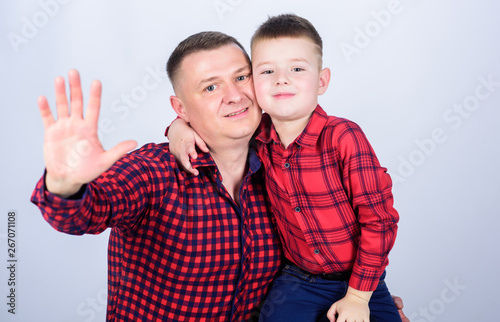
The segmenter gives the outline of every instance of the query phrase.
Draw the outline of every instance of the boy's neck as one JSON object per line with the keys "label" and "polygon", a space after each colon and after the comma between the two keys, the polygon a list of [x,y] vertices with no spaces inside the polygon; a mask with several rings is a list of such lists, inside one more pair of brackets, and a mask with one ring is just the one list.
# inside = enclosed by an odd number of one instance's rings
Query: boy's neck
{"label": "boy's neck", "polygon": [[272,117],[271,118],[273,124],[280,139],[282,147],[286,150],[290,144],[295,141],[298,136],[303,132],[307,125],[309,121],[312,113],[307,116],[303,118],[295,120],[288,121],[284,121],[276,119]]}

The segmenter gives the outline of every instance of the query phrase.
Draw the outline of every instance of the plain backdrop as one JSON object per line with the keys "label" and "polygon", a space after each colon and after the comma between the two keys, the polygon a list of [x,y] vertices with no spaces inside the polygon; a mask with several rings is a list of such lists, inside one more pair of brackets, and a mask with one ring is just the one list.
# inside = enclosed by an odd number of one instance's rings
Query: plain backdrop
{"label": "plain backdrop", "polygon": [[[393,178],[395,205],[401,216],[397,241],[390,255],[387,280],[390,290],[404,299],[405,311],[412,321],[493,321],[498,319],[500,296],[499,219],[500,197],[499,151],[500,55],[500,3],[492,0],[465,1],[461,0],[426,1],[422,0],[332,1],[207,0],[165,1],[30,0],[2,2],[0,6],[0,77],[1,99],[0,135],[1,143],[0,172],[0,321],[103,321],[105,317],[108,231],[98,236],[70,236],[55,231],[42,218],[39,211],[29,200],[34,187],[44,170],[42,149],[43,128],[36,102],[39,95],[46,95],[54,109],[54,78],[74,68],[80,70],[85,97],[94,78],[104,83],[99,135],[106,149],[123,140],[134,139],[140,144],[165,141],[164,129],[175,116],[168,101],[173,91],[164,71],[166,60],[179,42],[193,33],[206,30],[218,30],[233,35],[247,48],[253,31],[270,15],[292,12],[307,18],[316,26],[324,41],[324,65],[331,68],[333,77],[328,92],[319,99],[328,113],[353,120],[362,127],[381,161]],[[16,314],[9,313],[8,226],[8,211],[16,212]]]}

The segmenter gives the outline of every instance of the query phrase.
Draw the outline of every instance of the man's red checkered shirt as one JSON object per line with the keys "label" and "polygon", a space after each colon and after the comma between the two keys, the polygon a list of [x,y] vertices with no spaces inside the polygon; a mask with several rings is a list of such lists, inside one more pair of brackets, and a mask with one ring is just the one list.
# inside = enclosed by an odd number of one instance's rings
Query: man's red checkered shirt
{"label": "man's red checkered shirt", "polygon": [[327,115],[321,107],[317,106],[306,128],[286,150],[282,146],[278,135],[271,123],[268,115],[264,115],[257,140],[258,151],[266,170],[266,184],[281,236],[285,256],[303,269],[316,274],[323,273],[352,272],[349,284],[353,288],[364,291],[373,291],[376,287],[380,277],[388,263],[388,254],[395,241],[399,216],[393,207],[392,182],[385,168],[381,167],[371,146],[359,126],[348,120]]}
{"label": "man's red checkered shirt", "polygon": [[201,171],[199,176],[188,175],[179,169],[175,160],[168,150],[168,144],[150,144],[125,156],[97,179],[85,186],[77,200],[59,198],[45,190],[43,177],[38,183],[31,200],[39,206],[44,217],[55,229],[70,234],[97,234],[111,227],[108,255],[108,294],[107,321],[243,321],[255,316],[255,309],[263,299],[281,264],[281,251],[263,182],[261,163],[252,149],[249,155],[249,170],[240,189],[240,208],[236,205],[223,186],[216,166],[210,155],[202,154],[192,163]]}

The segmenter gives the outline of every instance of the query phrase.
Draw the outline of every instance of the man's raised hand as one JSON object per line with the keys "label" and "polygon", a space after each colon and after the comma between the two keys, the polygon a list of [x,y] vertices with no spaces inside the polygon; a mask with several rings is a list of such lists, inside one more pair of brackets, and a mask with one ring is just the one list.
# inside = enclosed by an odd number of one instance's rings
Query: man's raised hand
{"label": "man's raised hand", "polygon": [[45,130],[44,143],[44,158],[47,173],[45,179],[47,189],[51,192],[62,197],[67,197],[77,192],[85,184],[93,180],[109,168],[122,156],[127,152],[135,148],[137,144],[135,141],[123,141],[108,151],[104,150],[98,136],[97,128],[101,97],[101,83],[94,80],[91,86],[88,107],[83,118],[83,100],[79,73],[75,70],[69,70],[70,100],[69,107],[67,98],[64,79],[60,77],[56,78],[55,86],[57,121],[53,116],[46,98],[42,95],[38,100],[38,104]]}

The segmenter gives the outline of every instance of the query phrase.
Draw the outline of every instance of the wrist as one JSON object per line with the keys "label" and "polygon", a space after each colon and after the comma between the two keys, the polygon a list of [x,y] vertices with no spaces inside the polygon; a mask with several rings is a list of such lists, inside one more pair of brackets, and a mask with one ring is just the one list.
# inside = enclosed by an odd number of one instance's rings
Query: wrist
{"label": "wrist", "polygon": [[45,189],[51,193],[61,198],[67,198],[79,192],[82,186],[81,184],[72,183],[62,180],[56,180],[47,173],[45,177]]}
{"label": "wrist", "polygon": [[365,301],[368,302],[370,301],[373,291],[361,291],[353,288],[349,286],[347,291],[346,296],[349,295],[356,297]]}

